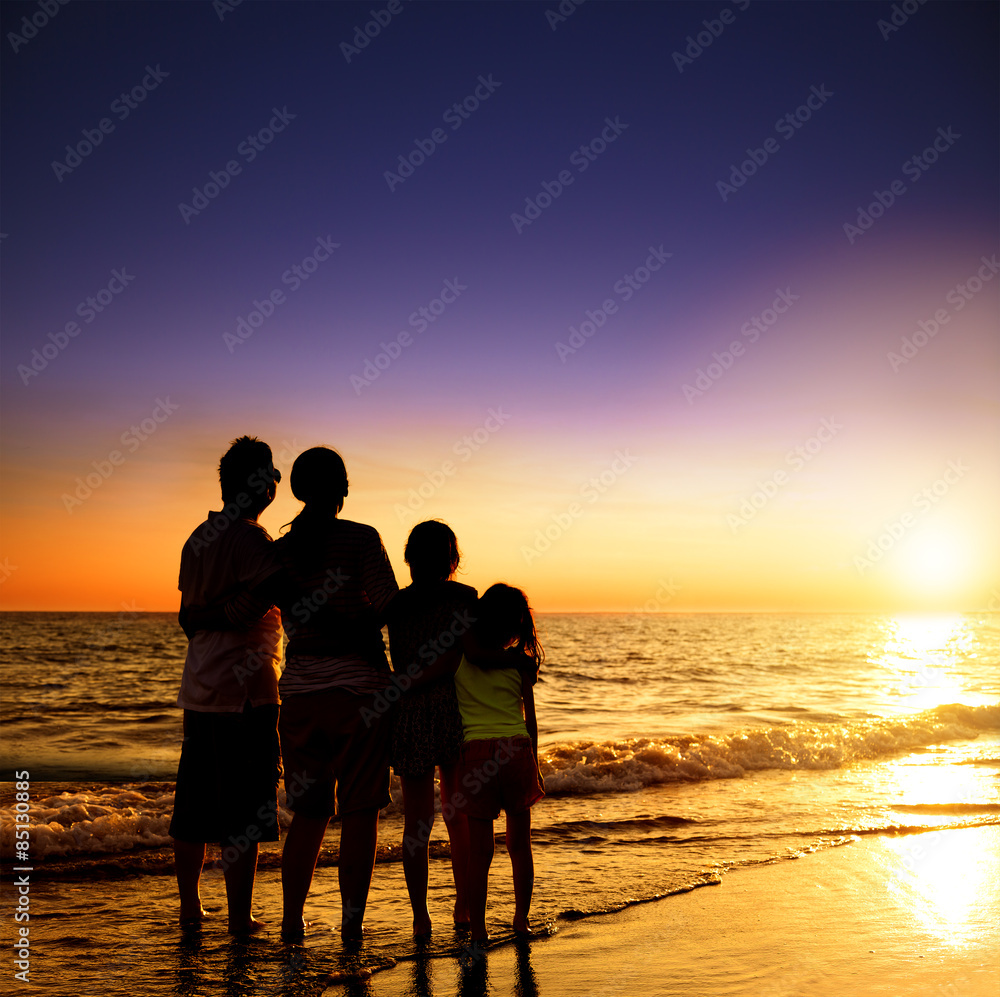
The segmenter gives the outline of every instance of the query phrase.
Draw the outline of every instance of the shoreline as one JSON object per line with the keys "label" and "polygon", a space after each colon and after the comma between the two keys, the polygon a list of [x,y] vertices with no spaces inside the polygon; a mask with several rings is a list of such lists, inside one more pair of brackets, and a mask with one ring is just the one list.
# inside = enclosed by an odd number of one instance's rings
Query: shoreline
{"label": "shoreline", "polygon": [[[1000,827],[995,825],[904,836],[873,835],[794,859],[730,870],[715,889],[702,888],[631,906],[619,912],[560,922],[554,935],[525,943],[504,942],[488,950],[482,965],[455,956],[409,957],[386,969],[375,967],[366,991],[374,997],[415,997],[432,992],[437,997],[473,993],[512,993],[565,997],[586,992],[653,994],[690,997],[802,997],[876,997],[996,997],[1000,952]],[[356,991],[358,977],[332,982],[323,997],[344,997]]]}

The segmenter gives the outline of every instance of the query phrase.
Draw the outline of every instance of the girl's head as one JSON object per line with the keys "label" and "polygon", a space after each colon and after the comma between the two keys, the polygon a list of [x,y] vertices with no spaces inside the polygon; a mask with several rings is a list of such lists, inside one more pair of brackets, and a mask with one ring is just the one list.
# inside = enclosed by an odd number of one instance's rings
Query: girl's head
{"label": "girl's head", "polygon": [[530,607],[523,591],[503,583],[497,583],[490,587],[478,600],[476,615],[476,635],[485,646],[502,648],[511,646],[534,659],[538,666],[542,663],[543,651],[538,639]]}
{"label": "girl's head", "polygon": [[343,459],[335,450],[324,446],[309,448],[297,457],[291,469],[290,483],[293,495],[308,507],[318,510],[340,512],[348,492],[348,482],[346,469]]}
{"label": "girl's head", "polygon": [[410,569],[411,577],[414,582],[443,581],[451,577],[459,565],[460,555],[455,534],[447,525],[439,521],[426,521],[416,525],[411,531],[404,550],[404,558]]}

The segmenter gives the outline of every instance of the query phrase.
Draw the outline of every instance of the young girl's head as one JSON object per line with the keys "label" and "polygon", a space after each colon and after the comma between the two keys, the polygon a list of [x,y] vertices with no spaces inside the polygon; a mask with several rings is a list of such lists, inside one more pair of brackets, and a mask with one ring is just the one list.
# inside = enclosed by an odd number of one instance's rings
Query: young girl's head
{"label": "young girl's head", "polygon": [[447,525],[439,521],[426,521],[416,525],[410,532],[404,551],[404,559],[410,569],[411,577],[414,582],[441,581],[449,579],[454,573],[459,565],[460,555],[455,534]]}
{"label": "young girl's head", "polygon": [[502,583],[497,583],[490,587],[478,600],[476,615],[476,635],[485,646],[502,648],[511,646],[534,659],[537,665],[542,664],[543,650],[538,640],[532,613],[524,591]]}

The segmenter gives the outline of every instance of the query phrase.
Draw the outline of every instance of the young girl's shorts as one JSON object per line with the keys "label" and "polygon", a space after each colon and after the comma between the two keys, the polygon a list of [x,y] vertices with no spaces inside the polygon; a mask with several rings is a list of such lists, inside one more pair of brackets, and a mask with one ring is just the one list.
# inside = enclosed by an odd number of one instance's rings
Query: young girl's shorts
{"label": "young girl's shorts", "polygon": [[534,751],[530,737],[520,737],[474,740],[464,742],[458,768],[458,788],[453,801],[466,816],[495,821],[502,809],[508,816],[525,812],[545,796],[537,770]]}

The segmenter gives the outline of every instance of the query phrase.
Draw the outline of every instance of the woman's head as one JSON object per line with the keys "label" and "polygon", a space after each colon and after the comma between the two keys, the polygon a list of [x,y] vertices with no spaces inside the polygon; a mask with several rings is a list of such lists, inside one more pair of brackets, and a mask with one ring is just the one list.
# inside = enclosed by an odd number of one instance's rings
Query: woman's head
{"label": "woman's head", "polygon": [[534,622],[527,598],[523,591],[503,583],[497,583],[490,587],[478,600],[476,615],[476,634],[485,646],[502,648],[512,645],[518,650],[534,658],[537,664],[541,664],[543,652],[538,640]]}
{"label": "woman's head", "polygon": [[460,555],[455,534],[445,523],[438,521],[426,521],[414,526],[409,535],[404,551],[404,560],[409,566],[412,579],[416,582],[427,581],[441,581],[449,579],[458,567]]}
{"label": "woman's head", "polygon": [[309,508],[330,509],[339,513],[348,493],[348,479],[344,461],[336,451],[324,446],[309,448],[297,457],[291,469],[290,482],[292,494]]}

